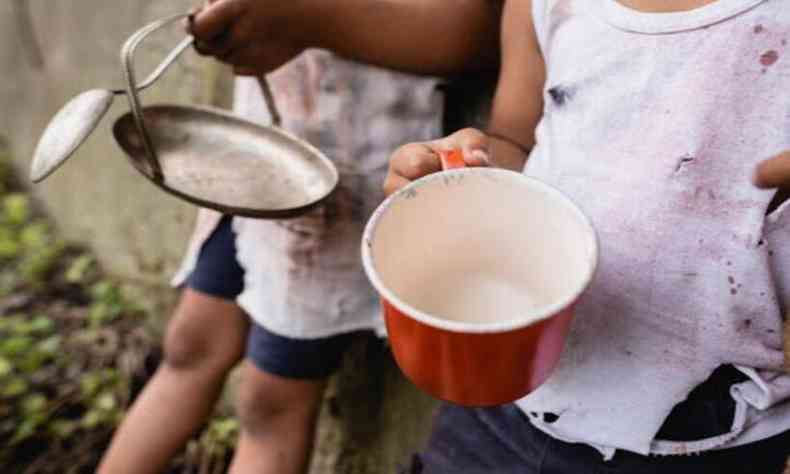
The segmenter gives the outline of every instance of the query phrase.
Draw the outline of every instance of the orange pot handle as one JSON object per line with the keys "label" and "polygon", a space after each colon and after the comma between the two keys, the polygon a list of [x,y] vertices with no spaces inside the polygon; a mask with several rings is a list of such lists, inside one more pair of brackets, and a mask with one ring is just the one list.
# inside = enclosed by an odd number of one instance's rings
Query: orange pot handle
{"label": "orange pot handle", "polygon": [[443,170],[455,169],[460,168],[465,168],[467,165],[463,158],[463,152],[459,149],[455,149],[451,150],[444,150],[439,152],[441,162]]}

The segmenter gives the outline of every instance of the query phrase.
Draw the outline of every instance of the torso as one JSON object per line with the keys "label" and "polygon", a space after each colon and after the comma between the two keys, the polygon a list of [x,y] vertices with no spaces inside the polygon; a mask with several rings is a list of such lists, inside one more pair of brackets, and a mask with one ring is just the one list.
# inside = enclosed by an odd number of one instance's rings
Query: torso
{"label": "torso", "polygon": [[[781,93],[790,77],[790,10],[782,0],[671,3],[701,8],[668,14],[638,12],[612,0],[537,0],[535,16],[547,69],[544,115],[537,130],[537,143],[525,171],[563,190],[588,213],[600,234],[601,260],[595,282],[579,307],[564,359],[550,382],[522,402],[525,411],[561,413],[559,421],[545,428],[557,436],[645,453],[650,448],[651,438],[673,406],[723,362],[778,371],[782,368],[781,313],[789,295],[779,282],[778,274],[790,270],[790,256],[780,255],[779,241],[764,216],[773,193],[756,189],[749,183],[756,162],[790,147],[790,95]],[[630,2],[645,10],[658,2]],[[639,418],[641,427],[628,422]]]}

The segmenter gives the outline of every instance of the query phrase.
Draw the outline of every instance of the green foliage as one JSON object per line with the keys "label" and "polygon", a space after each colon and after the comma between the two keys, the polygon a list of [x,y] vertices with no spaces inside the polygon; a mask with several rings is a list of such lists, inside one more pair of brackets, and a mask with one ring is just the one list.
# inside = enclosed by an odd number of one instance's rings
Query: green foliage
{"label": "green foliage", "polygon": [[218,445],[229,448],[235,445],[240,431],[240,426],[238,420],[234,417],[217,417],[211,421],[208,429],[205,434],[206,438],[216,445]]}
{"label": "green foliage", "polygon": [[47,362],[53,360],[56,354],[57,340],[54,323],[45,316],[26,318],[23,314],[0,318],[0,398],[13,405],[13,423],[1,425],[10,427],[11,432],[0,431],[0,439],[7,438],[9,446],[13,446],[34,436],[39,428],[48,422],[50,411],[50,403],[46,394],[36,391],[34,380]]}
{"label": "green foliage", "polygon": [[2,200],[2,218],[5,223],[12,225],[19,225],[27,221],[31,214],[30,204],[29,200],[24,194],[18,193],[13,193],[5,196]]}
{"label": "green foliage", "polygon": [[[56,266],[65,248],[65,244],[55,238],[50,227],[46,222],[39,220],[34,220],[29,199],[22,194],[16,193],[0,198],[0,262],[10,263],[18,280],[15,284],[41,285],[45,279]],[[7,294],[10,290],[7,281],[0,281],[0,294]]]}
{"label": "green foliage", "polygon": [[51,230],[47,224],[42,222],[34,222],[23,227],[19,234],[19,242],[24,250],[18,264],[18,271],[24,282],[33,285],[41,285],[43,281],[56,266],[65,248],[65,244],[52,236]]}
{"label": "green foliage", "polygon": [[[79,286],[71,291],[89,301],[75,321],[61,320],[43,311],[20,311],[15,314],[0,314],[0,465],[5,465],[12,459],[14,447],[33,439],[46,445],[49,440],[66,440],[77,434],[99,430],[104,433],[118,423],[128,398],[129,376],[106,364],[114,362],[95,363],[90,357],[91,344],[79,342],[96,336],[97,332],[130,311],[134,306],[125,301],[117,285],[105,280],[96,281],[97,271],[94,258],[86,253],[65,260],[67,246],[56,238],[50,225],[36,216],[30,201],[23,193],[0,195],[0,299],[21,290],[33,296],[23,298],[23,306],[45,299],[55,273],[59,271],[66,284]],[[0,193],[4,192],[10,181],[4,163],[0,162]]]}
{"label": "green foliage", "polygon": [[78,423],[75,421],[67,419],[54,419],[49,425],[49,434],[57,439],[65,439],[73,435],[73,434],[78,428]]}
{"label": "green foliage", "polygon": [[19,396],[27,392],[29,387],[27,382],[24,378],[16,376],[17,377],[4,377],[3,385],[0,385],[0,397],[5,398],[10,398]]}
{"label": "green foliage", "polygon": [[91,272],[95,266],[95,260],[91,255],[83,254],[72,261],[65,274],[65,278],[68,283],[77,284],[85,282]]}
{"label": "green foliage", "polygon": [[[72,366],[76,363],[68,351],[63,351],[64,338],[56,321],[45,315],[27,316],[23,313],[0,318],[0,405],[9,405],[10,409],[4,412],[0,411],[0,440],[6,451],[0,451],[0,461],[4,456],[10,456],[7,451],[33,438],[65,439],[82,430],[94,430],[114,427],[121,418],[123,407],[120,395],[128,392],[128,379],[115,368],[106,367],[83,371],[75,381],[61,379],[57,386],[49,377]],[[108,286],[95,294],[106,301],[117,297],[117,293]],[[75,340],[79,335],[92,331],[86,326],[72,334]],[[58,410],[68,404],[70,410]]]}
{"label": "green foliage", "polygon": [[7,260],[16,257],[20,254],[21,246],[16,237],[16,235],[11,228],[4,227],[0,227],[0,260]]}
{"label": "green foliage", "polygon": [[240,426],[238,421],[235,417],[223,416],[216,416],[210,421],[208,426],[199,439],[199,445],[202,450],[206,452],[212,457],[216,459],[223,459],[228,453],[234,449],[240,432]]}
{"label": "green foliage", "polygon": [[99,426],[115,426],[120,420],[122,415],[116,394],[111,389],[97,394],[89,400],[89,408],[82,417],[80,421],[81,426],[86,429],[94,429]]}
{"label": "green foliage", "polygon": [[8,359],[4,357],[0,357],[0,378],[4,378],[11,374],[13,367],[12,363]]}
{"label": "green foliage", "polygon": [[100,398],[107,395],[101,391],[110,390],[120,384],[122,380],[121,375],[116,369],[108,368],[83,374],[79,382],[81,398],[87,400],[93,400],[95,405],[106,405],[106,403],[100,403]]}
{"label": "green foliage", "polygon": [[114,321],[120,316],[125,314],[130,315],[145,313],[142,307],[125,297],[120,287],[114,283],[107,280],[100,280],[91,286],[90,293],[92,300],[88,314],[88,321],[90,329],[97,329]]}
{"label": "green foliage", "polygon": [[[2,472],[27,472],[29,466],[18,459],[36,457],[53,465],[51,472],[92,472],[110,432],[120,421],[131,397],[132,371],[140,368],[129,368],[128,360],[143,360],[152,346],[140,347],[140,336],[131,337],[145,318],[143,309],[114,281],[102,277],[94,256],[68,246],[58,239],[52,227],[37,213],[33,202],[23,193],[16,191],[9,160],[0,141],[0,464]],[[240,430],[235,418],[216,416],[193,443],[203,454],[201,463],[213,459],[221,464],[234,446]]]}

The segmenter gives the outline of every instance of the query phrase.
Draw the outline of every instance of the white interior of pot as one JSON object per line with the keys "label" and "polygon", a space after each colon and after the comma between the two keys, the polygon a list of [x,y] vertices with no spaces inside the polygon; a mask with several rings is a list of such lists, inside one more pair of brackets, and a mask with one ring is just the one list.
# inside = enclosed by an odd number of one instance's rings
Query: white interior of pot
{"label": "white interior of pot", "polygon": [[[226,114],[194,107],[164,106],[151,106],[144,109],[145,122],[157,154],[166,186],[185,195],[221,205],[247,209],[280,210],[302,207],[323,199],[334,189],[338,179],[337,173],[332,163],[311,145],[277,128],[259,126]],[[128,113],[117,122],[115,129],[116,138],[127,153],[135,159],[144,162],[145,148],[131,117]]]}
{"label": "white interior of pot", "polygon": [[597,258],[597,244],[594,231],[585,216],[567,199],[554,189],[522,175],[501,170],[479,169],[462,169],[424,179],[398,194],[369,228],[368,270],[375,285],[392,302],[428,323],[454,330],[465,324],[473,331],[524,325],[552,315],[575,300],[591,279]]}

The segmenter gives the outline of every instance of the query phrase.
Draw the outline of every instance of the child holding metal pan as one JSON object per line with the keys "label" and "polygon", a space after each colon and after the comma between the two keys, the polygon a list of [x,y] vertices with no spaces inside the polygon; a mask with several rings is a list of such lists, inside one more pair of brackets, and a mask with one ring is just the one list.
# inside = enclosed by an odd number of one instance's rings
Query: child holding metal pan
{"label": "child holding metal pan", "polygon": [[[426,139],[441,133],[442,103],[435,78],[420,78],[353,63],[325,51],[312,50],[300,56],[269,76],[282,118],[283,128],[316,146],[332,159],[340,174],[340,183],[329,199],[303,217],[280,220],[264,220],[224,216],[210,210],[201,211],[194,237],[175,284],[186,287],[180,305],[170,323],[164,343],[164,361],[121,425],[100,471],[110,474],[160,472],[211,411],[230,369],[243,358],[237,404],[242,430],[232,469],[236,472],[296,473],[305,471],[326,379],[339,367],[344,353],[360,332],[383,332],[376,294],[366,282],[357,254],[364,222],[383,197],[380,184],[385,175],[390,151],[405,140]],[[237,79],[234,111],[242,117],[264,124],[270,122],[257,81],[253,78]]]}

